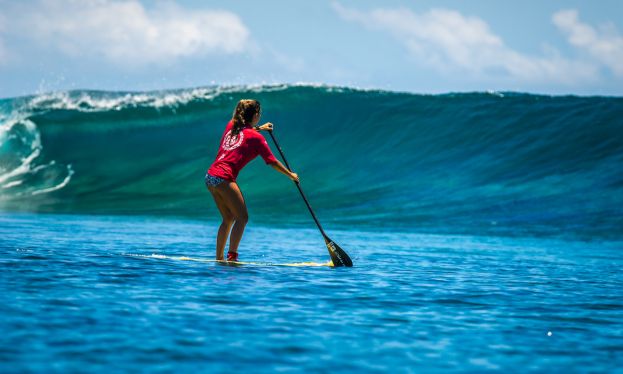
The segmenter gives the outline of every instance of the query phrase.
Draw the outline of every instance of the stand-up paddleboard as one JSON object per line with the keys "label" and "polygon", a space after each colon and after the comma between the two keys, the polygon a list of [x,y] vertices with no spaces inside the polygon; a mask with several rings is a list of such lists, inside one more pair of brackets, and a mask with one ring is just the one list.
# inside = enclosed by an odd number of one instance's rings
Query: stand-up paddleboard
{"label": "stand-up paddleboard", "polygon": [[182,256],[170,256],[155,254],[148,255],[136,254],[124,254],[127,256],[135,258],[150,259],[172,260],[175,261],[187,261],[207,263],[215,263],[224,265],[243,266],[256,266],[260,267],[265,266],[299,267],[333,267],[333,262],[322,263],[310,262],[288,263],[253,262],[241,261],[230,261],[190,257]]}

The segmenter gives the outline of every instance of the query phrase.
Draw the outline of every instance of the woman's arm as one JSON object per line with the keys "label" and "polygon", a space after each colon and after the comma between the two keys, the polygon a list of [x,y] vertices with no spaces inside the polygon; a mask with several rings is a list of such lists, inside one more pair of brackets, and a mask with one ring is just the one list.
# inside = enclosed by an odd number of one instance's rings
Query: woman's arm
{"label": "woman's arm", "polygon": [[[299,178],[297,174],[289,171],[281,162],[277,160],[276,162],[271,164],[274,169],[287,176],[293,181],[297,183],[299,182]],[[255,126],[255,131],[273,131],[273,123],[268,122],[261,126]]]}
{"label": "woman's arm", "polygon": [[277,160],[276,162],[271,164],[271,165],[274,169],[287,176],[293,181],[297,183],[299,183],[299,178],[297,174],[289,171],[281,162]]}

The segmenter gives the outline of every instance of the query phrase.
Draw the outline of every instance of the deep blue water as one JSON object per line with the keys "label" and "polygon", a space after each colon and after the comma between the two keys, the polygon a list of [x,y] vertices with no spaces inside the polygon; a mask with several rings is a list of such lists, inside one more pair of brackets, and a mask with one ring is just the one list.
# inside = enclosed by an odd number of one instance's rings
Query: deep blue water
{"label": "deep blue water", "polygon": [[[151,217],[30,214],[2,214],[0,222],[0,372],[135,371],[273,372],[278,371],[311,372],[444,372],[448,371],[477,372],[494,369],[507,371],[614,372],[623,368],[623,263],[621,242],[590,242],[555,239],[369,232],[329,229],[332,238],[348,251],[356,265],[352,268],[248,266],[235,267],[192,261],[173,260],[151,255],[213,258],[215,225],[201,221]],[[240,247],[241,259],[248,261],[292,262],[329,260],[322,239],[315,229],[267,227],[252,221]]]}

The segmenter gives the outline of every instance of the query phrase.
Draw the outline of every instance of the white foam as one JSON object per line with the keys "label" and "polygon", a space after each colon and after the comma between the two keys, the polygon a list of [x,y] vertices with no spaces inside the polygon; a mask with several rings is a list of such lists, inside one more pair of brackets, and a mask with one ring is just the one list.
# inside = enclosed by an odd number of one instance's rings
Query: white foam
{"label": "white foam", "polygon": [[227,85],[163,91],[120,93],[96,91],[76,91],[72,92],[62,91],[39,94],[30,98],[26,105],[28,111],[37,112],[51,110],[74,110],[84,112],[98,112],[142,107],[159,109],[167,107],[172,109],[196,100],[211,100],[221,95],[247,91],[257,93],[283,91],[291,87],[303,87],[324,88],[331,92],[353,89],[358,90],[363,89],[334,86],[319,83],[299,82],[288,84],[261,84],[239,85]]}
{"label": "white foam", "polygon": [[[1,184],[8,180],[27,173],[31,170],[31,163],[40,155],[41,145],[40,135],[36,126],[32,121],[25,119],[21,119],[16,117],[3,122],[0,126],[0,146],[2,146],[6,140],[11,139],[16,137],[16,135],[10,133],[15,127],[20,125],[24,127],[26,131],[31,137],[31,140],[21,135],[20,140],[24,145],[29,146],[31,151],[29,155],[20,159],[20,164],[16,166],[12,165],[5,165],[0,171],[0,184]],[[3,188],[8,188],[8,185],[2,185]]]}
{"label": "white foam", "polygon": [[50,110],[73,110],[84,112],[118,111],[128,108],[136,108],[143,107],[160,109],[166,107],[177,107],[198,99],[210,100],[228,90],[219,86],[218,88],[199,88],[188,90],[154,92],[117,94],[104,92],[71,92],[61,91],[42,94],[32,97],[26,105],[29,111],[36,112]]}
{"label": "white foam", "polygon": [[23,180],[16,180],[18,181],[13,181],[5,184],[1,186],[1,187],[5,189],[8,188],[14,187],[22,184],[23,182]]}
{"label": "white foam", "polygon": [[[0,170],[0,188],[5,191],[3,198],[7,198],[21,196],[28,192],[32,195],[42,194],[58,190],[64,187],[69,183],[74,172],[69,164],[67,167],[67,173],[65,177],[61,182],[50,187],[46,187],[39,189],[35,189],[40,186],[29,186],[21,191],[14,191],[15,187],[24,187],[25,176],[34,175],[52,167],[58,167],[54,160],[46,164],[37,164],[37,159],[40,157],[42,149],[40,134],[34,122],[24,118],[23,115],[14,114],[13,116],[7,119],[0,124],[0,148],[5,141],[18,138],[24,149],[29,149],[30,152],[24,157],[20,158],[18,165],[10,165],[5,164]],[[21,136],[11,132],[18,126],[22,126],[25,131]]]}
{"label": "white foam", "polygon": [[58,185],[43,189],[34,191],[30,194],[35,195],[42,194],[52,192],[61,189],[67,185],[69,183],[74,172],[70,165],[67,165],[67,175],[64,180],[60,183]]}
{"label": "white foam", "polygon": [[13,178],[17,176],[25,174],[31,171],[31,165],[34,159],[36,159],[40,154],[40,148],[36,148],[28,157],[22,159],[20,165],[5,173],[0,175],[0,183],[2,183],[9,179]]}

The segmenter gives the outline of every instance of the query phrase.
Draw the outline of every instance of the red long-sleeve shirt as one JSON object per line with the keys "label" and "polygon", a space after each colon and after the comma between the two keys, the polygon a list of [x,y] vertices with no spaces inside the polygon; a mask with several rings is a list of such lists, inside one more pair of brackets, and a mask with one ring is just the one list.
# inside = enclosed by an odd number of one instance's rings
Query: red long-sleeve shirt
{"label": "red long-sleeve shirt", "polygon": [[241,169],[252,160],[259,155],[262,157],[266,164],[271,164],[277,162],[265,139],[259,132],[248,126],[242,129],[237,136],[232,136],[231,131],[233,127],[233,119],[227,125],[221,140],[219,150],[215,160],[208,170],[208,174],[230,181],[234,183]]}

